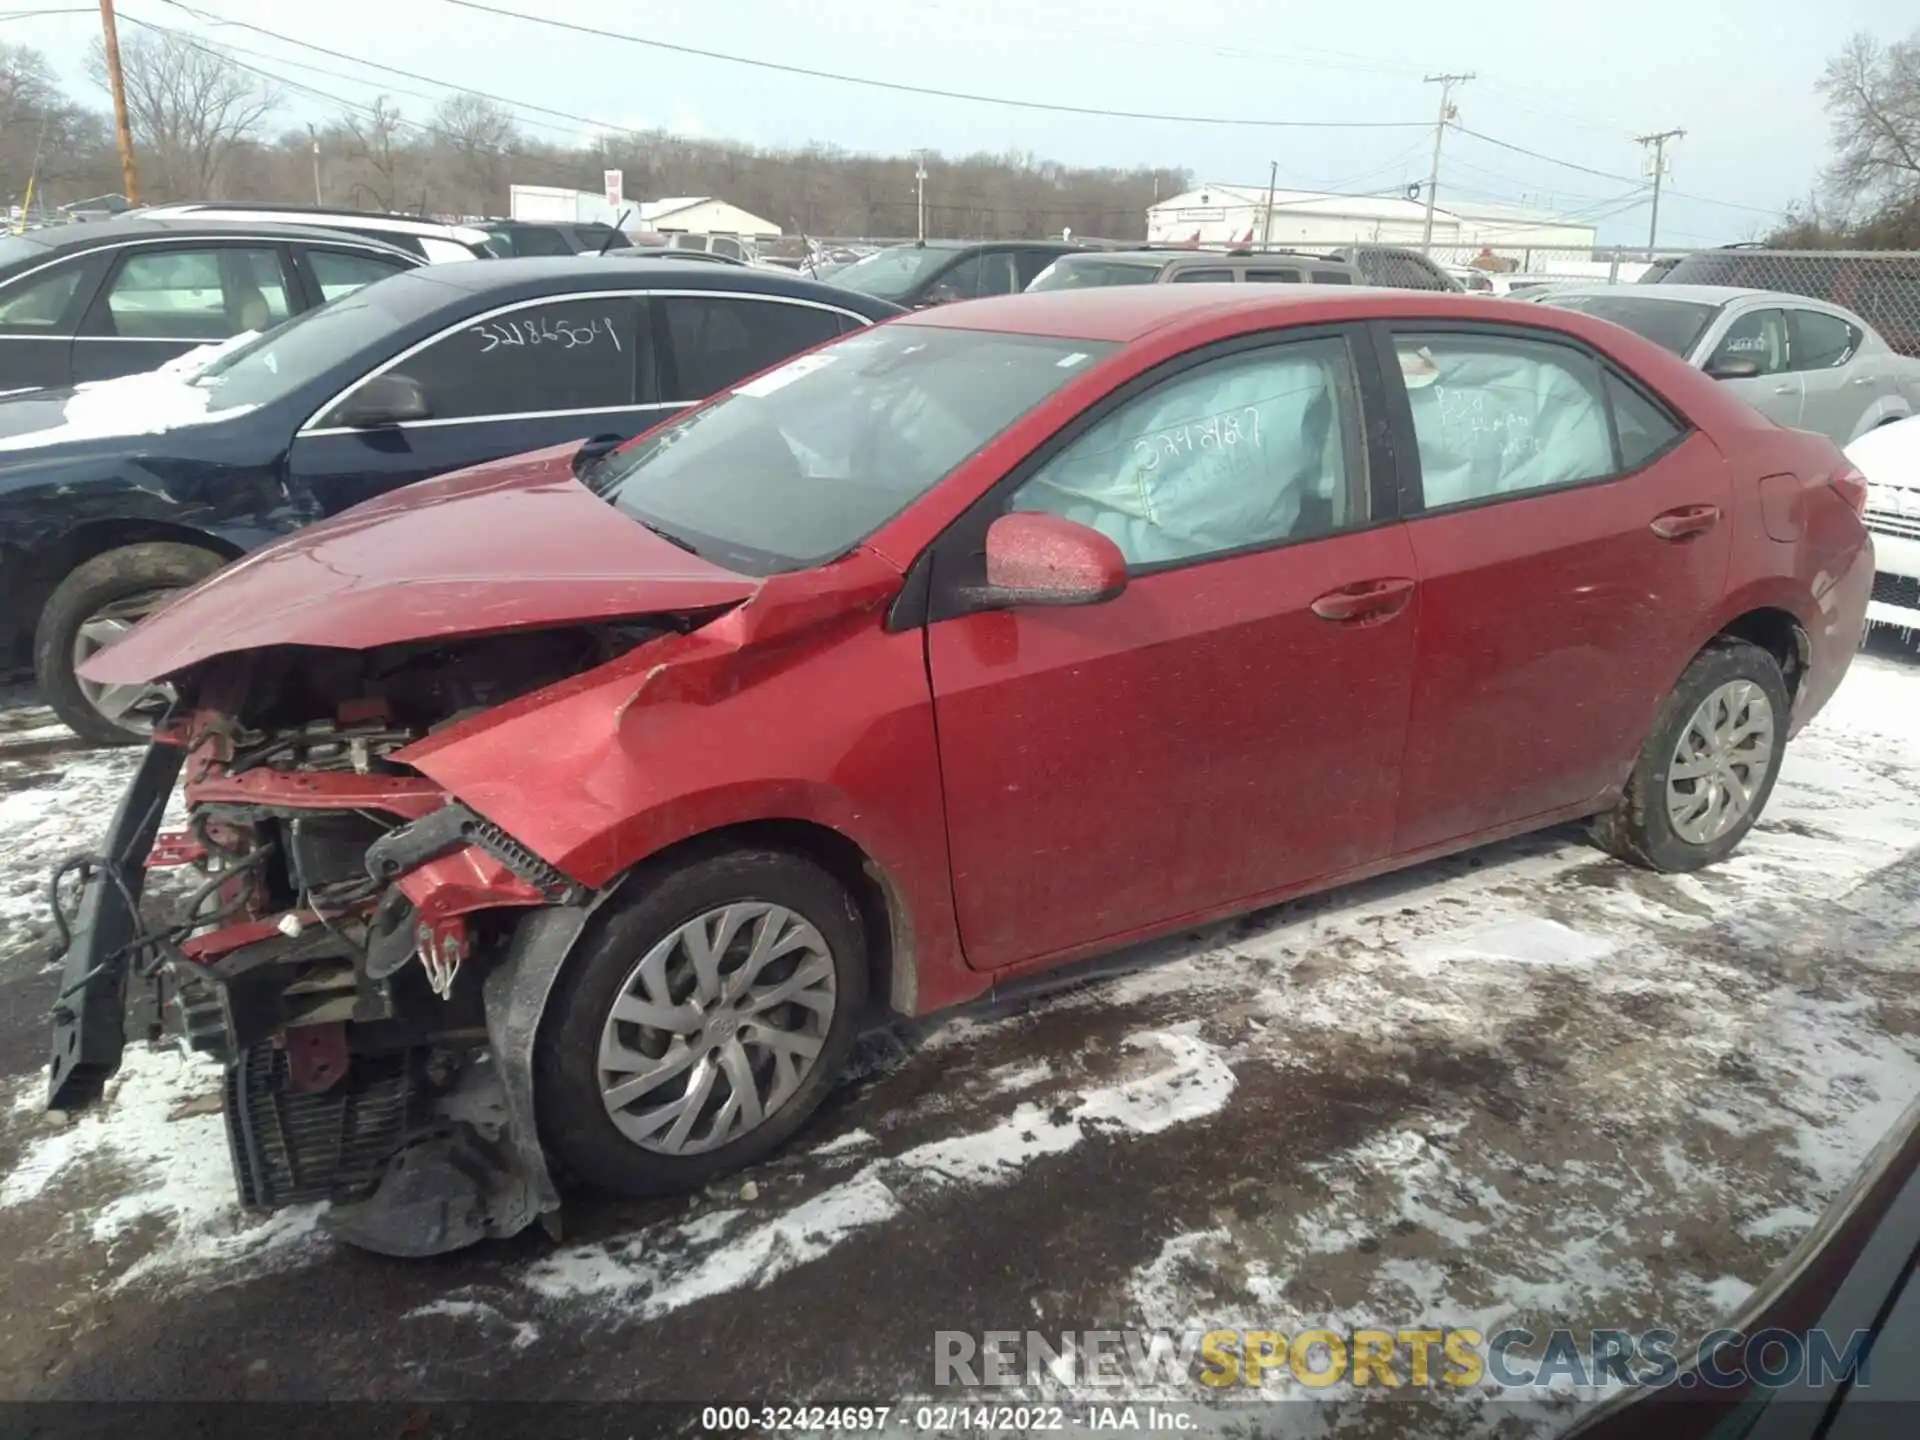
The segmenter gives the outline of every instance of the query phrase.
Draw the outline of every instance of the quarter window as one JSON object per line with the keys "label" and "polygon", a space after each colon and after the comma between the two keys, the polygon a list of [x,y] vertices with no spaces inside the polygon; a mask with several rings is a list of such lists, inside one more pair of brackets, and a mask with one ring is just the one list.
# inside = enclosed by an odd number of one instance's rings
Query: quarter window
{"label": "quarter window", "polygon": [[75,262],[0,293],[0,329],[30,333],[54,333],[64,317],[82,277],[84,266]]}
{"label": "quarter window", "polygon": [[701,401],[776,363],[841,334],[841,315],[826,309],[777,301],[741,298],[670,296],[659,301],[664,313],[677,383],[664,399],[680,402]]}
{"label": "quarter window", "polygon": [[462,326],[391,368],[421,384],[432,420],[473,419],[505,415],[621,407],[636,404],[636,373],[646,377],[644,360],[637,367],[632,299],[611,295],[603,299],[534,304]]}
{"label": "quarter window", "polygon": [[1789,344],[1788,329],[1784,312],[1776,308],[1747,312],[1734,320],[1714,352],[1709,366],[1730,358],[1757,361],[1762,375],[1780,373],[1789,369]]}
{"label": "quarter window", "polygon": [[1624,472],[1637,469],[1667,448],[1684,433],[1683,428],[1666,411],[1610,371],[1605,374],[1606,391],[1612,408],[1620,455],[1620,467]]}
{"label": "quarter window", "polygon": [[1513,495],[1607,476],[1617,471],[1600,368],[1590,356],[1566,346],[1504,336],[1449,334],[1401,334],[1394,341],[1411,408],[1427,509]]}
{"label": "quarter window", "polygon": [[1807,309],[1795,309],[1789,312],[1792,327],[1791,350],[1792,369],[1798,371],[1828,369],[1846,364],[1857,352],[1864,337],[1859,329],[1838,316]]}
{"label": "quarter window", "polygon": [[306,255],[324,302],[331,301],[407,268],[398,262],[357,253],[322,250],[309,250]]}
{"label": "quarter window", "polygon": [[110,281],[105,304],[107,333],[123,337],[191,341],[219,340],[250,331],[263,331],[285,319],[290,312],[282,269],[276,250],[236,248],[212,250],[177,250],[128,256]]}
{"label": "quarter window", "polygon": [[1115,540],[1132,570],[1180,562],[1247,548],[1314,538],[1356,523],[1360,454],[1356,392],[1346,342],[1330,338],[1286,344],[1226,356],[1186,370],[1125,402],[1056,456],[1014,492],[1009,508],[1050,512],[1089,526]]}

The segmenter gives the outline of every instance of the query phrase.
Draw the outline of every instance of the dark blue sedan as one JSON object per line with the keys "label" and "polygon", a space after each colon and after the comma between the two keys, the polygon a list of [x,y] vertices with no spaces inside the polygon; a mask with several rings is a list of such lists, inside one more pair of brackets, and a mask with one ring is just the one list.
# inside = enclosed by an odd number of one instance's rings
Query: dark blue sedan
{"label": "dark blue sedan", "polygon": [[267,540],[415,480],[525,451],[588,438],[608,446],[795,353],[898,312],[889,302],[773,271],[605,256],[546,258],[426,267],[387,279],[258,335],[178,359],[159,371],[81,387],[0,398],[0,612],[13,630],[0,641],[17,655],[30,640],[36,677],[51,706],[81,735],[103,743],[136,738],[151,722],[152,695],[85,685],[75,667],[181,588]]}

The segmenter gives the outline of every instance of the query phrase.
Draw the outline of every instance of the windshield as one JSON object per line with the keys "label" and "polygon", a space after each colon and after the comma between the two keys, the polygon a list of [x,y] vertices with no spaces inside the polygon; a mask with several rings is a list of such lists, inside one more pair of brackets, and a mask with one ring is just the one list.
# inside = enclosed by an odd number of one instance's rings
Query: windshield
{"label": "windshield", "polygon": [[886,249],[856,262],[834,275],[834,283],[881,299],[898,300],[952,259],[955,252],[949,248],[903,245]]}
{"label": "windshield", "polygon": [[936,484],[949,471],[1109,350],[1111,344],[896,324],[857,333],[774,369],[607,460],[588,480],[597,492],[631,517],[709,560],[747,574],[768,574],[811,567],[842,554]]}
{"label": "windshield", "polygon": [[1578,311],[1623,326],[1679,356],[1688,356],[1720,307],[1707,304],[1660,299],[1652,296],[1631,294],[1581,295],[1543,295],[1538,304]]}
{"label": "windshield", "polygon": [[1162,268],[1161,263],[1072,257],[1059,259],[1043,270],[1027,288],[1033,292],[1121,285],[1152,284]]}
{"label": "windshield", "polygon": [[243,406],[253,408],[277,402],[326,372],[396,334],[398,326],[423,314],[432,293],[423,287],[390,284],[356,291],[291,319],[232,349],[223,351],[190,376],[189,384],[212,392],[208,412]]}

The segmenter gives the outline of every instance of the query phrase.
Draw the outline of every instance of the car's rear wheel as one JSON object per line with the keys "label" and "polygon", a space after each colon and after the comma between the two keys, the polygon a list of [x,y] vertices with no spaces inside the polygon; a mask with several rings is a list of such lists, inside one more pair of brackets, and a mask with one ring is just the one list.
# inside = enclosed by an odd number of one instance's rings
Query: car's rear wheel
{"label": "car's rear wheel", "polygon": [[1790,700],[1779,665],[1772,655],[1748,642],[1723,637],[1697,655],[1665,701],[1618,804],[1593,823],[1596,842],[1616,856],[1662,872],[1691,871],[1716,862],[1734,850],[1758,818],[1772,791],[1783,755]]}
{"label": "car's rear wheel", "polygon": [[775,850],[730,852],[692,861],[653,880],[602,922],[563,974],[542,1023],[535,1055],[535,1093],[543,1142],[569,1172],[603,1189],[633,1195],[687,1190],[771,1152],[802,1124],[831,1089],[854,1042],[867,991],[867,955],[860,913],[842,885],[810,860]]}
{"label": "car's rear wheel", "polygon": [[34,666],[39,689],[58,717],[83,738],[96,744],[125,744],[143,741],[170,701],[165,691],[154,686],[97,684],[80,679],[77,667],[180,592],[222,567],[226,558],[213,551],[173,542],[153,542],[122,547],[91,558],[71,571],[54,590],[42,610],[35,633]]}

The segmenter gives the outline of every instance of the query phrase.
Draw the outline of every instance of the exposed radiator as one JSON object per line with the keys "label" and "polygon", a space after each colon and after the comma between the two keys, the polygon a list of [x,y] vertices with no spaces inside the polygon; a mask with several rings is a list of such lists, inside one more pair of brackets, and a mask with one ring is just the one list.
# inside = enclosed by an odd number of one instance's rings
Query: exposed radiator
{"label": "exposed radiator", "polygon": [[427,1110],[425,1091],[410,1054],[355,1055],[346,1078],[322,1093],[304,1093],[291,1086],[286,1052],[263,1042],[250,1047],[227,1073],[225,1113],[240,1201],[249,1208],[271,1208],[314,1200],[344,1198],[369,1189],[383,1174],[388,1159]]}

